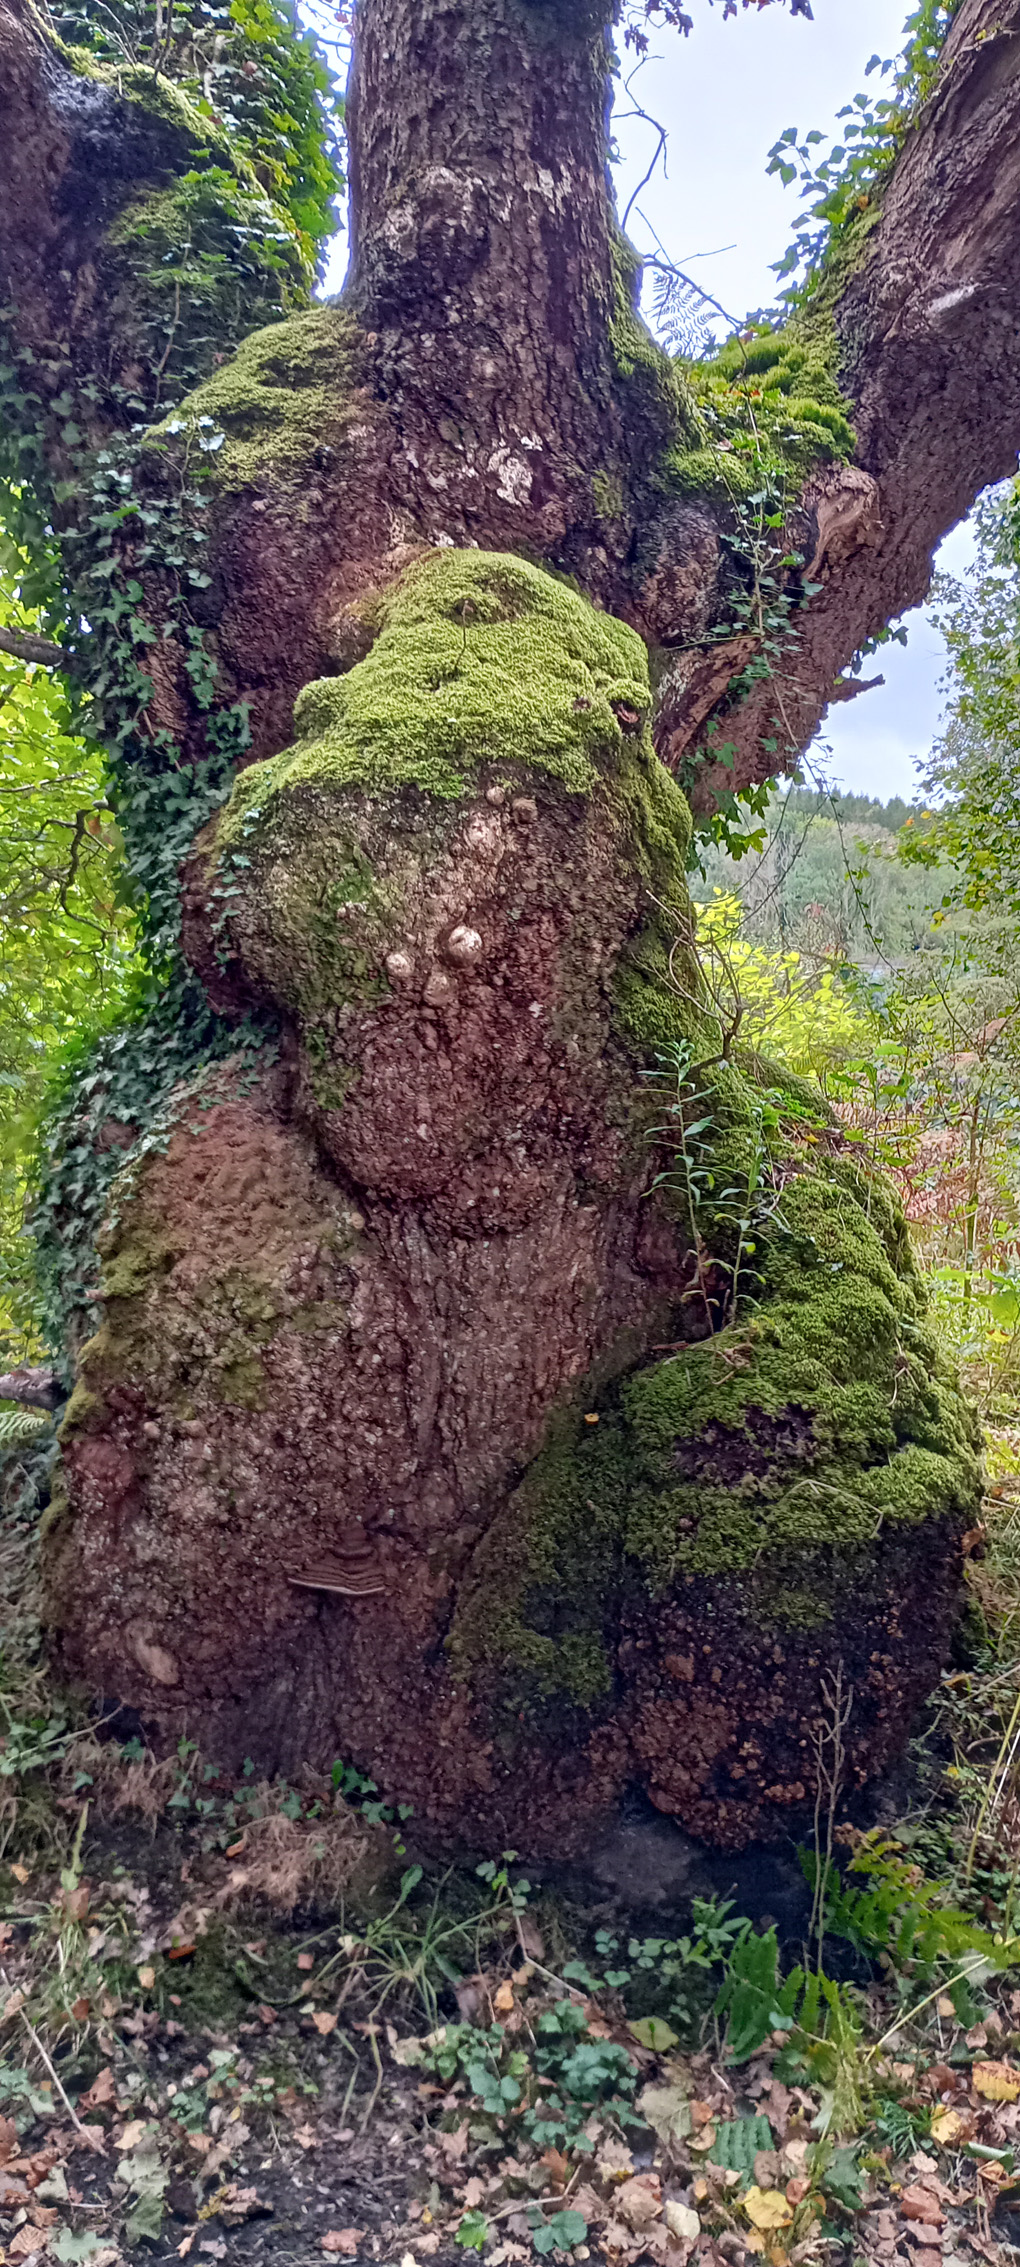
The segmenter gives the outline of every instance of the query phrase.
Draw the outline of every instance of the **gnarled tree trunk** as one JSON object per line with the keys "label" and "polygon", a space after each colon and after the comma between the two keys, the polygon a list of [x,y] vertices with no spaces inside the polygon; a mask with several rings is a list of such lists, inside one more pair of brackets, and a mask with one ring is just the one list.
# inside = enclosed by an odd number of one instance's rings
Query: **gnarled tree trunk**
{"label": "gnarled tree trunk", "polygon": [[[185,189],[209,290],[152,301],[150,241],[187,185],[215,158],[209,198],[267,195],[241,131],[232,140],[162,78],[66,59],[21,0],[0,8],[0,93],[12,126],[0,172],[0,250],[19,464],[51,499],[89,633],[77,659],[115,751],[115,785],[163,990],[148,1024],[106,1051],[66,1121],[46,1218],[79,1355],[51,1527],[53,1621],[68,1668],[224,1760],[290,1767],[343,1752],[409,1800],[438,1836],[557,1848],[633,1779],[697,1832],[732,1842],[772,1830],[809,1798],[818,1723],[839,1667],[855,1690],[849,1752],[858,1780],[901,1739],[944,1651],[978,1479],[973,1423],[925,1328],[922,1295],[889,1193],[845,1153],[819,1102],[778,1066],[735,1059],[700,988],[684,874],[690,819],[677,773],[702,797],[763,778],[809,739],[841,670],[889,616],[922,595],[933,544],[986,481],[1005,473],[1020,437],[1020,5],[963,0],[933,94],[893,172],[802,317],[701,373],[671,363],[634,314],[632,258],[605,177],[609,28],[582,0],[360,0],[350,120],[354,238],[340,303],[301,307],[300,246],[237,287],[213,211]],[[106,1195],[99,1275],[73,1245],[82,1185]],[[795,644],[763,675],[766,575]]]}

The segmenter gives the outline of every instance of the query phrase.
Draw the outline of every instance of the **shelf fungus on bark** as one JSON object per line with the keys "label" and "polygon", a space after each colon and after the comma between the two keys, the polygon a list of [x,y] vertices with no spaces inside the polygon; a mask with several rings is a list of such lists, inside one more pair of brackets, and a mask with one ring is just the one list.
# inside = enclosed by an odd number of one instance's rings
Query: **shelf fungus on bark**
{"label": "shelf fungus on bark", "polygon": [[369,1548],[361,1552],[352,1550],[314,1564],[300,1572],[289,1572],[287,1579],[291,1586],[353,1598],[375,1595],[385,1592],[389,1586],[385,1578],[384,1571]]}

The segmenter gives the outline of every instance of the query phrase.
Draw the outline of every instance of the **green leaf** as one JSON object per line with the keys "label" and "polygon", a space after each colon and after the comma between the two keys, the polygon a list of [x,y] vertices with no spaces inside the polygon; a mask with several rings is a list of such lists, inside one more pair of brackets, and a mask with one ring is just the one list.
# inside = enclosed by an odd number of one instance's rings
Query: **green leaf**
{"label": "green leaf", "polygon": [[489,2233],[489,2223],[484,2213],[474,2210],[466,2213],[462,2219],[454,2235],[454,2243],[461,2248],[474,2248],[480,2252],[484,2247]]}
{"label": "green leaf", "polygon": [[656,2016],[649,2016],[630,2023],[628,2029],[639,2045],[658,2053],[664,2053],[679,2043],[678,2035],[667,2022]]}

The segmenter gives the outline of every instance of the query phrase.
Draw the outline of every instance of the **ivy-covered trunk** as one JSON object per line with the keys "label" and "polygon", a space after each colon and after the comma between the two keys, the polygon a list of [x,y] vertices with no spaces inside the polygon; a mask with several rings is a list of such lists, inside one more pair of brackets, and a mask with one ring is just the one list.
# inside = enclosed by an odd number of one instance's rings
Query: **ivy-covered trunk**
{"label": "ivy-covered trunk", "polygon": [[67,17],[58,47],[23,0],[0,4],[2,409],[6,493],[94,733],[104,739],[149,972],[134,1020],[98,1041],[56,1105],[35,1221],[55,1332],[74,1381],[46,1547],[54,1645],[69,1674],[167,1739],[187,1729],[217,1762],[355,1761],[448,1843],[560,1849],[633,1781],[696,1832],[734,1843],[793,1821],[812,1796],[815,1744],[838,1674],[854,1694],[848,1773],[860,1782],[892,1755],[944,1655],[978,1483],[975,1425],[931,1338],[902,1220],[807,1086],[730,1042],[701,986],[686,873],[694,798],[771,776],[805,740],[859,644],[917,592],[927,548],[1020,436],[1017,323],[967,330],[960,307],[1020,304],[1020,8],[963,0],[934,89],[889,172],[791,321],[690,368],[659,350],[635,313],[635,258],[618,233],[605,171],[609,25],[581,0],[360,0],[351,117],[353,274],[340,302],[309,297],[331,183],[315,65],[282,16],[181,8],[167,27],[145,0]]}

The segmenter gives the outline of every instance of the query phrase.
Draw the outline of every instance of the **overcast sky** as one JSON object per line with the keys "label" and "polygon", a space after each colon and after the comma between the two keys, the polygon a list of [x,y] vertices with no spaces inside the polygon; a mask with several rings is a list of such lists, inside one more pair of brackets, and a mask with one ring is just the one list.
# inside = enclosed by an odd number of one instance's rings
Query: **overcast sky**
{"label": "overcast sky", "polygon": [[[865,86],[868,59],[898,53],[908,0],[813,0],[814,23],[772,5],[725,21],[721,0],[712,8],[697,0],[695,32],[687,40],[663,32],[633,85],[633,97],[668,129],[667,176],[659,169],[638,202],[671,256],[736,316],[773,301],[778,287],[770,267],[784,253],[798,208],[798,192],[767,176],[768,150],[786,128],[832,130],[840,107]],[[938,728],[945,651],[930,620],[920,610],[908,617],[909,645],[887,647],[874,667],[886,675],[886,686],[834,711],[822,734],[826,775],[849,788],[885,798],[915,792],[914,758],[924,758]],[[654,152],[656,136],[647,126],[619,116],[619,203],[622,211]],[[941,563],[959,573],[972,553],[966,526],[944,544]],[[641,248],[652,249],[652,239],[635,212],[629,230]],[[339,244],[328,287],[338,289],[344,263]],[[630,107],[622,88],[617,111]]]}

